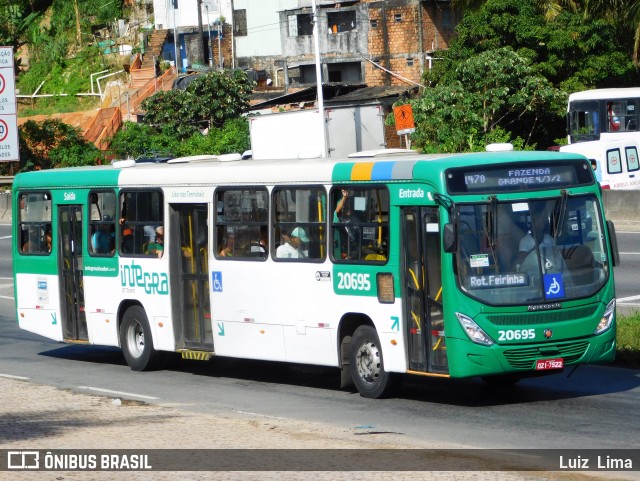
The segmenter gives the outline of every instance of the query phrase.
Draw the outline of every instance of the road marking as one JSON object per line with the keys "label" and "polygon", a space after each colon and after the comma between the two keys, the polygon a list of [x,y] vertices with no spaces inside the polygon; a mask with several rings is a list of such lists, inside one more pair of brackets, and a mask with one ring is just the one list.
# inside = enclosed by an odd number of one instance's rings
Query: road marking
{"label": "road marking", "polygon": [[79,389],[94,391],[104,393],[132,397],[144,399],[156,400],[160,398],[155,397],[138,394],[111,390],[101,388],[86,386],[78,386]]}
{"label": "road marking", "polygon": [[28,380],[31,378],[27,377],[19,376],[7,374],[4,374],[0,373],[0,377],[5,378],[20,380]]}
{"label": "road marking", "polygon": [[14,297],[12,296],[4,296],[0,295],[0,299],[14,300]]}
{"label": "road marking", "polygon": [[640,255],[640,252],[620,252],[620,255]]}
{"label": "road marking", "polygon": [[12,238],[12,236],[2,236],[1,238],[0,236],[0,240],[3,240]]}
{"label": "road marking", "polygon": [[632,296],[624,298],[618,298],[616,302],[621,303],[633,301],[638,300],[640,300],[640,295],[635,295],[637,296]]}

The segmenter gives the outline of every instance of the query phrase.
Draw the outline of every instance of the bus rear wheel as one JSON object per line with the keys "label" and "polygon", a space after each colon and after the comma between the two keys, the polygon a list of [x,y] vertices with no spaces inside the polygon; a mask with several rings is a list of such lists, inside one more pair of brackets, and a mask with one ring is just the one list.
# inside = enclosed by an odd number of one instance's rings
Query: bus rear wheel
{"label": "bus rear wheel", "polygon": [[351,342],[350,365],[351,375],[354,383],[361,396],[367,398],[380,398],[389,394],[394,386],[394,379],[391,373],[385,371],[382,353],[378,336],[374,328],[368,325],[364,325],[357,328],[354,333]]}
{"label": "bus rear wheel", "polygon": [[154,350],[150,326],[145,311],[141,306],[132,306],[125,311],[120,328],[120,342],[126,362],[132,370],[137,371],[152,370],[157,368],[160,364],[162,358],[160,353]]}

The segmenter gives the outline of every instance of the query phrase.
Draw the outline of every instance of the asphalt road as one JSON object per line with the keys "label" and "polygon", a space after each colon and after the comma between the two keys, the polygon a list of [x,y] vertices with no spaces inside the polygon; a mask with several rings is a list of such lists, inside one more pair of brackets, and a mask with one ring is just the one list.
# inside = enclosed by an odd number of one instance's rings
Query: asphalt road
{"label": "asphalt road", "polygon": [[[349,429],[364,436],[374,436],[386,433],[400,433],[408,441],[429,442],[441,447],[549,448],[640,448],[640,417],[635,414],[640,401],[640,371],[600,366],[585,366],[548,377],[525,380],[513,388],[495,390],[476,380],[455,381],[443,379],[405,377],[396,397],[383,400],[364,399],[354,392],[340,390],[338,372],[332,369],[217,358],[207,362],[177,360],[162,371],[146,373],[133,372],[125,364],[119,349],[88,346],[62,345],[17,329],[12,297],[8,227],[0,225],[0,375],[26,377],[35,382],[74,390],[172,406],[191,411],[214,414],[239,412],[326,423],[338,429]],[[621,252],[640,244],[632,237],[621,241]],[[619,289],[632,299],[640,289],[626,286]],[[627,273],[621,273],[624,263],[616,272],[616,282],[627,282]],[[630,251],[625,254],[632,264],[639,255]]]}

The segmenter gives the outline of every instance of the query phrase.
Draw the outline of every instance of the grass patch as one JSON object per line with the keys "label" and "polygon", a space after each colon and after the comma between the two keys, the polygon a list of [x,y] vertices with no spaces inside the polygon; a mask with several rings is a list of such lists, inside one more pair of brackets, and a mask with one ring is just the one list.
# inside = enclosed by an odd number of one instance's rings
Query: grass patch
{"label": "grass patch", "polygon": [[616,360],[616,364],[620,364],[626,366],[636,368],[640,368],[640,313],[637,312],[631,315],[617,317],[617,334],[616,338],[617,342]]}
{"label": "grass patch", "polygon": [[52,98],[37,99],[33,101],[29,100],[22,101],[19,106],[18,116],[23,118],[38,115],[47,115],[97,109],[101,105],[97,97],[56,97]]}

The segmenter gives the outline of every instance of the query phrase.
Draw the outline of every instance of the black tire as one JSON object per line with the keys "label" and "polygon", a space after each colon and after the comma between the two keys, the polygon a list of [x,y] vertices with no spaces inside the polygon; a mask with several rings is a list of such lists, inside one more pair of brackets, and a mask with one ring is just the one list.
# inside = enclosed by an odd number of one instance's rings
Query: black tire
{"label": "black tire", "polygon": [[351,376],[356,387],[361,396],[367,398],[379,398],[387,396],[392,390],[394,386],[394,376],[384,370],[384,362],[378,336],[374,328],[368,325],[364,325],[357,328],[353,335],[351,342],[351,348],[349,366],[351,372]]}
{"label": "black tire", "polygon": [[120,342],[127,365],[134,371],[140,371],[157,369],[162,362],[163,356],[159,352],[154,349],[151,331],[145,311],[141,306],[132,306],[125,311],[120,328]]}
{"label": "black tire", "polygon": [[508,387],[512,386],[516,384],[520,381],[520,377],[516,375],[504,374],[505,375],[487,376],[483,376],[482,379],[487,385],[494,387]]}

